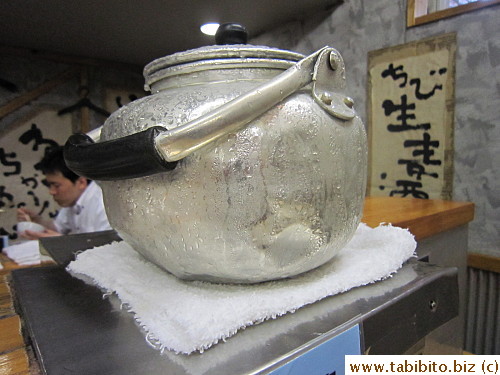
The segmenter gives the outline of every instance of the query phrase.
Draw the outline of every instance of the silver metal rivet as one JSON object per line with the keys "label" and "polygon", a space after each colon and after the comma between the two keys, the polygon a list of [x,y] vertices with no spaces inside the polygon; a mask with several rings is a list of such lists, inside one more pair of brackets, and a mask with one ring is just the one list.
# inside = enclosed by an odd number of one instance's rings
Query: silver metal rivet
{"label": "silver metal rivet", "polygon": [[334,52],[330,52],[329,57],[329,63],[332,70],[337,70],[338,66],[338,58],[336,53]]}
{"label": "silver metal rivet", "polygon": [[354,100],[353,99],[349,97],[345,97],[344,100],[343,99],[345,105],[350,108],[353,108],[354,104]]}
{"label": "silver metal rivet", "polygon": [[330,94],[326,92],[324,92],[323,94],[322,92],[321,98],[320,98],[322,102],[328,105],[330,105],[332,103],[332,99]]}

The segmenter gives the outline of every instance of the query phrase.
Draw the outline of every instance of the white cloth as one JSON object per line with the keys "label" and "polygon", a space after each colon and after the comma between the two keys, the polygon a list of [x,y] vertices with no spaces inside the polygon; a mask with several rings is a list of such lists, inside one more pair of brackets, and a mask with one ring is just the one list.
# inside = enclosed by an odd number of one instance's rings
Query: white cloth
{"label": "white cloth", "polygon": [[57,231],[63,234],[73,234],[107,230],[112,229],[107,218],[103,202],[102,190],[93,180],[81,195],[74,206],[70,207],[65,207],[60,210],[54,221]]}
{"label": "white cloth", "polygon": [[39,244],[38,240],[31,240],[12,245],[5,248],[2,251],[5,255],[11,259],[16,263],[20,265],[35,265],[39,264],[43,261],[48,260],[52,260],[52,258],[40,254],[39,248]]}
{"label": "white cloth", "polygon": [[405,261],[415,254],[416,243],[410,232],[404,229],[384,225],[372,229],[362,223],[351,241],[327,264],[294,278],[251,285],[217,284],[195,281],[183,281],[165,272],[146,260],[123,241],[85,251],[69,264],[67,270],[75,275],[85,275],[84,279],[90,277],[99,286],[109,292],[115,292],[123,303],[128,306],[150,337],[160,343],[159,347],[186,354],[196,351],[202,351],[231,336],[244,327],[286,314],[306,305],[361,285],[365,285],[388,277],[399,269]]}

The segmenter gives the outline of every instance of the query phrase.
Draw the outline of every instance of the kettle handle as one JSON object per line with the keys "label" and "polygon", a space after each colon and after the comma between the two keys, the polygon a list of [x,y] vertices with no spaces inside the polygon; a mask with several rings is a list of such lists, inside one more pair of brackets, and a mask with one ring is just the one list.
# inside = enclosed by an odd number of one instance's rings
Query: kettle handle
{"label": "kettle handle", "polygon": [[80,176],[98,180],[115,180],[142,177],[174,169],[177,161],[223,136],[237,131],[287,97],[313,81],[312,95],[315,100],[325,111],[343,120],[351,120],[355,115],[352,100],[340,92],[345,88],[345,67],[339,53],[331,47],[325,47],[301,60],[279,75],[263,84],[196,119],[170,130],[156,126],[128,136],[113,140],[95,143],[91,137],[81,134],[75,134],[68,139],[64,148],[64,156],[68,167]]}
{"label": "kettle handle", "polygon": [[64,147],[64,156],[67,166],[77,174],[93,180],[118,180],[128,178],[142,177],[174,169],[178,161],[166,162],[156,150],[154,140],[166,128],[155,126],[140,132],[114,140],[95,143],[90,136],[83,134],[74,134],[69,137]]}

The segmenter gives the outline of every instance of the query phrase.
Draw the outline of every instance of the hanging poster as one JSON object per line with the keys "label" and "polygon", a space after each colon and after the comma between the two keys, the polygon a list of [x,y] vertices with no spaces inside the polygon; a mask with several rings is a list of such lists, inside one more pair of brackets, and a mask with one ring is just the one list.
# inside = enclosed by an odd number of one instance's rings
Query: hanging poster
{"label": "hanging poster", "polygon": [[368,56],[368,108],[369,162],[368,196],[388,196],[430,199],[451,199],[453,171],[453,134],[456,33],[452,33],[385,49],[370,52]]}
{"label": "hanging poster", "polygon": [[7,235],[11,239],[17,239],[17,234],[15,228],[17,222],[16,213],[17,208],[25,207],[47,218],[55,217],[59,208],[50,195],[43,173],[39,169],[38,164],[44,155],[46,149],[53,146],[62,145],[71,134],[71,118],[57,115],[57,110],[47,108],[39,111],[6,129],[0,133],[0,235]]}

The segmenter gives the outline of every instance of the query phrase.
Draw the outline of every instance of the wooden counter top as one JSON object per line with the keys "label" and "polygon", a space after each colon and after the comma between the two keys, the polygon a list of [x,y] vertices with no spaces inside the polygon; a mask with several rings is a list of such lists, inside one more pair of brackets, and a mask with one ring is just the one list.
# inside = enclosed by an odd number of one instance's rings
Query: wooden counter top
{"label": "wooden counter top", "polygon": [[5,375],[26,375],[30,374],[30,369],[28,355],[26,350],[24,341],[21,334],[21,324],[19,316],[15,314],[11,293],[5,275],[0,275],[0,374]]}
{"label": "wooden counter top", "polygon": [[420,240],[445,231],[464,225],[473,220],[474,216],[474,204],[469,202],[461,202],[437,200],[428,200],[408,198],[386,197],[367,197],[365,201],[364,210],[362,221],[371,227],[377,227],[381,222],[390,223],[394,226],[408,228],[418,241]]}
{"label": "wooden counter top", "polygon": [[33,375],[40,374],[34,362],[29,360],[32,353],[26,346],[21,331],[21,319],[16,313],[13,303],[11,290],[8,281],[9,275],[12,270],[29,267],[39,267],[44,265],[53,264],[53,262],[44,262],[40,265],[28,266],[18,265],[10,259],[4,254],[0,252],[0,263],[3,267],[0,271],[0,375]]}

